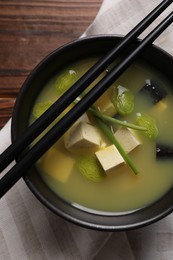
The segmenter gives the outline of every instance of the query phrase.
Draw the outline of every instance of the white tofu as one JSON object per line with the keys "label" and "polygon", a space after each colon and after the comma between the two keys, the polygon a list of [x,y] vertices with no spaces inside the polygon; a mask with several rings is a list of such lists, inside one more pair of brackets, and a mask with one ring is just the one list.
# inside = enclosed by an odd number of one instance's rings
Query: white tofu
{"label": "white tofu", "polygon": [[162,100],[153,105],[150,111],[153,116],[157,115],[163,112],[167,109],[167,105],[164,100]]}
{"label": "white tofu", "polygon": [[141,144],[141,143],[131,130],[125,127],[122,127],[120,128],[116,131],[114,135],[119,142],[122,146],[126,152],[127,153],[131,152],[133,150]]}
{"label": "white tofu", "polygon": [[112,102],[110,102],[104,106],[105,107],[101,109],[101,112],[106,115],[110,116],[114,116],[117,112],[115,108],[115,107]]}
{"label": "white tofu", "polygon": [[96,152],[95,154],[100,163],[107,174],[109,174],[109,170],[111,170],[113,168],[117,167],[121,165],[125,162],[123,158],[117,149],[114,145],[111,145],[103,149]]}
{"label": "white tofu", "polygon": [[[55,147],[51,147],[44,156],[40,159],[39,164],[44,170],[45,174],[46,173],[55,179],[62,183],[66,183],[70,177],[75,163],[73,158],[70,157],[63,153],[60,149],[56,149]],[[64,158],[67,165],[68,165],[67,169],[65,169],[64,164]]]}
{"label": "white tofu", "polygon": [[70,129],[66,134],[64,137],[64,143],[66,148],[69,149],[75,148],[76,149],[83,148],[87,148],[96,147],[100,146],[101,142],[101,137],[100,133],[97,128],[87,123],[83,122],[78,122],[72,127]]}
{"label": "white tofu", "polygon": [[160,101],[156,104],[155,103],[155,108],[156,106],[159,110],[160,111],[165,111],[163,110],[167,109],[167,104],[162,100]]}
{"label": "white tofu", "polygon": [[74,124],[75,125],[77,123],[81,122],[90,123],[89,117],[88,117],[87,113],[85,113],[79,118],[78,119]]}

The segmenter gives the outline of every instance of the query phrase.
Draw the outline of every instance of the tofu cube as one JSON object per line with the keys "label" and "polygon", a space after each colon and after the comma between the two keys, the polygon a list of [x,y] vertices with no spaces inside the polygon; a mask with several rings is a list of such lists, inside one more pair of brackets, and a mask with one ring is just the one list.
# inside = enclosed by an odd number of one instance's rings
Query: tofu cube
{"label": "tofu cube", "polygon": [[97,100],[95,104],[95,105],[98,109],[100,111],[106,115],[110,116],[114,116],[117,112],[117,110],[114,105],[111,101],[111,98],[112,92],[110,89],[107,91],[98,99]]}
{"label": "tofu cube", "polygon": [[107,174],[108,174],[110,169],[117,167],[121,165],[125,162],[123,158],[117,149],[114,145],[111,145],[103,149],[96,152],[95,154],[100,163]]}
{"label": "tofu cube", "polygon": [[71,149],[75,148],[76,149],[83,148],[87,148],[96,147],[100,146],[101,142],[101,137],[100,133],[97,128],[87,123],[83,122],[78,122],[72,127],[70,129],[66,134],[64,138],[64,142],[65,146],[67,149]]}
{"label": "tofu cube", "polygon": [[[65,154],[59,149],[57,149],[53,147],[51,147],[44,156],[40,158],[39,163],[39,167],[43,168],[45,173],[49,174],[48,175],[62,183],[66,183],[70,177],[74,166],[74,159],[69,156],[68,156]],[[68,167],[65,171],[64,166],[64,158]]]}
{"label": "tofu cube", "polygon": [[165,100],[162,100],[158,102],[154,105],[152,107],[150,111],[153,116],[157,116],[159,114],[163,112],[167,109],[167,104],[163,101]]}
{"label": "tofu cube", "polygon": [[141,144],[141,143],[132,131],[125,127],[122,127],[120,128],[116,131],[114,135],[115,137],[119,142],[122,146],[126,152],[127,153],[131,152],[133,150]]}
{"label": "tofu cube", "polygon": [[74,124],[75,125],[77,123],[81,122],[90,123],[89,117],[88,117],[87,113],[85,113],[79,118],[78,119]]}
{"label": "tofu cube", "polygon": [[160,111],[165,111],[163,110],[167,109],[167,104],[162,100],[160,101],[155,105],[159,110]]}
{"label": "tofu cube", "polygon": [[117,112],[115,108],[115,107],[112,102],[110,102],[103,107],[105,108],[102,108],[101,112],[106,115],[110,116],[114,116]]}

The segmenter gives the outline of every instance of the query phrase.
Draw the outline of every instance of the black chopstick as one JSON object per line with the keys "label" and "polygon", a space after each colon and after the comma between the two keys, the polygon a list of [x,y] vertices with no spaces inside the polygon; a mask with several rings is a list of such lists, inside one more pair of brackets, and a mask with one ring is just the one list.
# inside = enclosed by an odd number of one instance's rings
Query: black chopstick
{"label": "black chopstick", "polygon": [[16,154],[19,154],[23,150],[41,133],[57,116],[61,114],[63,110],[71,104],[81,93],[110,65],[118,55],[138,37],[158,16],[173,2],[173,0],[164,0],[152,11],[135,27],[120,41],[118,45],[113,48],[106,56],[101,59],[82,77],[59,99],[37,120],[29,127],[24,134],[19,137],[21,138],[14,142],[1,154],[0,159],[0,173],[16,158]]}
{"label": "black chopstick", "polygon": [[54,144],[83,113],[104,93],[108,88],[133,62],[162,32],[173,22],[173,11],[147,36],[140,43],[126,58],[113,68],[109,74],[104,78],[89,92],[55,125],[41,140],[37,142],[13,168],[1,179],[0,184],[0,198],[22,177],[26,169],[28,169]]}

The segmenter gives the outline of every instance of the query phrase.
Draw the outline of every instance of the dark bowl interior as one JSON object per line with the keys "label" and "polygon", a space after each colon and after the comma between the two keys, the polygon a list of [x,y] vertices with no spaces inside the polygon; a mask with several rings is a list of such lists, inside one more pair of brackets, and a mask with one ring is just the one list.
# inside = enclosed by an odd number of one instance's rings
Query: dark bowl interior
{"label": "dark bowl interior", "polygon": [[[109,216],[89,213],[76,208],[61,199],[50,190],[43,181],[33,165],[30,169],[23,173],[25,182],[40,201],[53,212],[66,219],[82,226],[99,230],[111,231],[126,230],[144,226],[160,219],[172,212],[173,208],[173,188],[162,198],[153,204],[145,208],[129,214],[121,214],[113,216]],[[12,120],[12,139],[13,141],[17,139],[27,127],[30,114],[33,104],[41,89],[50,78],[61,68],[74,61],[93,55],[102,55],[108,52],[111,48],[117,44],[121,37],[111,36],[100,36],[96,37],[91,37],[79,40],[68,44],[54,51],[39,64],[31,73],[24,83],[18,96],[14,109]],[[165,74],[168,80],[173,81],[172,75],[173,67],[173,60],[171,56],[158,48],[152,46],[145,51],[141,57],[146,62],[160,71]],[[138,44],[137,42],[133,44]]]}

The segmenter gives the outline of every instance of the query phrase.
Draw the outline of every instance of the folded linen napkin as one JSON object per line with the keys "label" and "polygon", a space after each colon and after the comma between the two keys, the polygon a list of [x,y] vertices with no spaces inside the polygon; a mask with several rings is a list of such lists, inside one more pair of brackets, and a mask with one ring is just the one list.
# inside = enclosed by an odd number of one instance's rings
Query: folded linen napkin
{"label": "folded linen napkin", "polygon": [[[173,214],[160,221],[150,226],[133,231],[113,233],[88,230],[67,222],[52,213],[41,204],[28,189],[22,179],[1,199],[0,206],[0,259],[5,260],[45,259],[76,260],[100,260],[104,259],[115,260],[123,259],[150,260],[160,259],[171,260],[173,253]],[[104,0],[97,16],[91,25],[83,35],[84,36],[98,34],[125,34],[133,27],[157,5],[161,2],[157,0]],[[155,43],[169,52],[173,55],[173,31],[170,26]],[[10,120],[0,133],[0,152],[2,152],[10,143]],[[160,16],[164,17],[169,10],[172,10],[171,7]],[[153,24],[156,25],[160,18]],[[140,36],[145,36],[145,33]]]}

